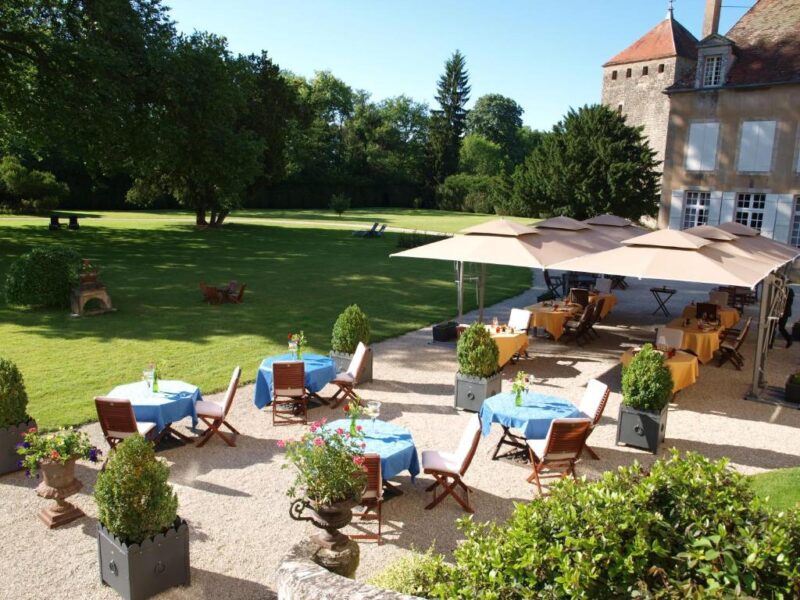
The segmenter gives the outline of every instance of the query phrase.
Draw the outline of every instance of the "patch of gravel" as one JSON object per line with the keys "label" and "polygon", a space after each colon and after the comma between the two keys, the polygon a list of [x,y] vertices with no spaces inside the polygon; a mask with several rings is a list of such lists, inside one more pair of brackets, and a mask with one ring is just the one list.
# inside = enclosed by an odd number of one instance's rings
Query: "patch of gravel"
{"label": "patch of gravel", "polygon": [[[284,458],[275,441],[301,434],[302,426],[272,428],[270,413],[253,407],[253,385],[240,389],[229,419],[242,432],[236,449],[214,439],[205,448],[182,447],[159,453],[172,465],[171,480],[179,495],[181,515],[191,523],[192,587],[169,590],[162,598],[272,598],[272,574],[282,554],[298,539],[315,531],[312,526],[290,520],[285,492],[294,474],[281,466]],[[100,584],[98,575],[95,509],[91,496],[97,466],[80,463],[76,471],[85,488],[72,499],[88,516],[58,530],[47,530],[37,519],[36,512],[45,502],[34,494],[35,483],[19,473],[0,477],[0,555],[4,568],[0,576],[0,597],[17,599],[62,598],[115,598],[114,592]],[[699,383],[681,392],[670,410],[664,456],[670,447],[698,451],[714,458],[727,456],[745,474],[800,464],[800,410],[742,400],[750,382],[755,337],[752,333],[745,348],[748,368],[740,373],[731,367],[702,366]],[[632,281],[630,289],[618,292],[619,304],[600,327],[601,339],[581,348],[539,338],[531,338],[531,360],[505,367],[503,387],[507,391],[517,368],[535,374],[537,390],[578,401],[589,378],[596,377],[612,386],[612,394],[601,424],[589,440],[602,459],[582,461],[577,472],[590,478],[633,461],[650,464],[656,457],[643,452],[614,445],[620,395],[620,368],[617,360],[625,346],[652,339],[654,327],[666,320],[650,314],[656,305],[648,289],[662,282]],[[456,367],[454,344],[432,343],[430,327],[375,344],[375,381],[360,388],[363,398],[383,401],[382,418],[409,428],[419,449],[454,449],[469,415],[453,409],[453,384]],[[423,510],[430,496],[423,490],[431,480],[422,474],[413,485],[407,475],[396,478],[405,494],[384,504],[384,544],[362,543],[358,579],[366,579],[412,548],[424,549],[434,542],[439,550],[451,553],[461,537],[454,521],[464,515],[450,499],[431,511]],[[529,466],[511,461],[492,461],[489,456],[500,435],[497,427],[482,442],[465,479],[472,489],[476,520],[502,520],[510,514],[514,502],[525,502],[535,496],[534,486],[526,482]],[[780,386],[787,372],[796,368],[799,343],[786,351],[780,339],[771,353],[767,379]],[[707,294],[708,286],[685,284],[669,304],[673,313]],[[542,290],[536,289],[487,309],[487,317],[507,318],[509,307],[529,305]],[[343,412],[323,407],[312,410],[311,418],[340,418]],[[84,428],[98,446],[106,447],[97,423]]]}

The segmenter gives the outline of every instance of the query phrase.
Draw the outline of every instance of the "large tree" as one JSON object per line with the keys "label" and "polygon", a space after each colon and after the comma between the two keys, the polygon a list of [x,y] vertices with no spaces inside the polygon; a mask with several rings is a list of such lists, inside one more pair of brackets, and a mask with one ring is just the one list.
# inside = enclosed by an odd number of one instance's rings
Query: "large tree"
{"label": "large tree", "polygon": [[604,213],[610,213],[633,219],[656,213],[659,199],[659,164],[641,129],[627,124],[624,117],[604,105],[593,105],[570,111],[544,138],[541,143],[514,173],[514,210],[531,216],[548,215],[563,215],[581,219]]}
{"label": "large tree", "polygon": [[444,74],[440,77],[437,87],[436,99],[440,108],[432,112],[432,117],[430,133],[431,151],[433,162],[433,171],[436,182],[441,183],[447,176],[457,172],[461,139],[465,131],[467,112],[466,107],[470,93],[469,78],[464,55],[457,50],[446,62]]}
{"label": "large tree", "polygon": [[512,99],[498,94],[489,94],[480,97],[468,114],[466,121],[467,131],[472,134],[478,134],[497,144],[510,155],[517,140],[517,131],[522,125],[523,108]]}

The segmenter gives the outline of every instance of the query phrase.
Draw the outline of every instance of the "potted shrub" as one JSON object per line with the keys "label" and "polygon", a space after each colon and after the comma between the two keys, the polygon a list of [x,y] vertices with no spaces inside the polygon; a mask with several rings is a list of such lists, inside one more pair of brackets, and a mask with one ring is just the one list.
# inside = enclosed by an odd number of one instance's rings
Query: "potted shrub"
{"label": "potted shrub", "polygon": [[786,380],[785,387],[785,400],[794,403],[800,403],[800,372],[789,375]]}
{"label": "potted shrub", "polygon": [[673,382],[670,370],[664,363],[664,355],[653,348],[652,344],[645,344],[641,351],[636,354],[628,365],[623,368],[622,381],[623,400],[620,406],[617,433],[617,442],[648,450],[653,453],[657,453],[659,445],[664,439],[668,412],[668,404],[672,394]]}
{"label": "potted shrub", "polygon": [[27,413],[28,398],[25,389],[23,377],[14,363],[0,357],[0,474],[16,471],[21,468],[16,450],[17,444],[21,441],[23,434],[32,428],[36,428],[36,424]]}
{"label": "potted shrub", "polygon": [[370,338],[370,326],[366,315],[355,303],[345,309],[338,317],[333,327],[332,334],[332,350],[329,355],[334,361],[337,372],[346,371],[359,342],[363,342],[367,346],[367,353],[365,359],[365,365],[360,378],[355,383],[360,383],[372,381],[373,375],[373,350],[368,346]]}
{"label": "potted shrub", "polygon": [[83,516],[83,512],[65,499],[82,489],[82,483],[76,479],[74,472],[77,459],[87,459],[96,463],[102,453],[96,447],[92,446],[86,433],[71,429],[64,429],[50,433],[41,433],[34,426],[24,434],[23,439],[17,446],[17,453],[23,458],[19,462],[20,466],[26,468],[26,476],[38,478],[40,469],[44,479],[35,490],[41,498],[54,499],[56,503],[39,510],[39,517],[48,527],[53,528],[63,525]]}
{"label": "potted shrub", "polygon": [[[352,576],[358,564],[358,545],[351,542],[349,537],[338,531],[352,521],[352,510],[361,498],[366,482],[366,476],[362,466],[364,462],[361,426],[356,423],[357,412],[352,412],[351,416],[354,435],[340,427],[335,430],[325,426],[325,419],[313,423],[299,440],[278,440],[278,446],[286,449],[287,462],[283,466],[293,465],[298,471],[295,480],[286,493],[293,499],[289,515],[296,520],[307,520],[324,531],[311,539],[321,548],[329,552],[317,553],[315,558],[321,565],[343,576]],[[309,518],[300,516],[306,508],[310,514]]]}
{"label": "potted shrub", "polygon": [[496,344],[483,324],[476,322],[466,329],[459,339],[457,346],[457,354],[459,369],[455,377],[455,407],[475,412],[479,411],[483,401],[488,398],[501,392],[501,376],[498,363],[499,350]]}
{"label": "potted shrub", "polygon": [[187,522],[177,515],[178,499],[168,482],[169,468],[163,461],[156,458],[152,444],[139,435],[133,435],[117,445],[97,479],[94,495],[98,510],[98,545],[101,581],[127,600],[139,600],[150,597],[172,587],[190,584],[189,549],[189,531]]}

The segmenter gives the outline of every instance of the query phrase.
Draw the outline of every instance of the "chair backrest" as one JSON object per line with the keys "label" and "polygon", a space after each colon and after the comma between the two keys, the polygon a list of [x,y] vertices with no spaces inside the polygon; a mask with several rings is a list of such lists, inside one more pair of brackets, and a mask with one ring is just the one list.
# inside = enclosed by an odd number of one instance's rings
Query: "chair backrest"
{"label": "chair backrest", "polygon": [[532,313],[527,310],[515,308],[512,308],[510,314],[508,322],[508,326],[516,330],[526,331],[529,329]]}
{"label": "chair backrest", "polygon": [[551,288],[553,286],[549,271],[545,268],[543,272],[544,276],[545,282],[548,288]]}
{"label": "chair backrest", "polygon": [[712,303],[698,303],[696,310],[696,317],[699,319],[703,319],[709,321],[716,321],[718,316],[718,308],[717,304]]}
{"label": "chair backrest", "polygon": [[460,462],[459,474],[463,476],[467,470],[471,463],[477,448],[481,435],[481,423],[480,416],[476,413],[471,416],[463,432],[457,449],[455,453],[456,460]]}
{"label": "chair backrest", "polygon": [[611,289],[611,283],[612,283],[611,279],[601,278],[596,281],[595,286],[595,290],[599,293],[610,293]]}
{"label": "chair backrest", "polygon": [[572,302],[585,306],[589,305],[589,292],[587,289],[579,288],[571,288],[569,295]]}
{"label": "chair backrest", "polygon": [[223,417],[227,415],[230,409],[237,390],[238,385],[241,373],[241,368],[238,366],[234,368],[226,393],[224,405]]}
{"label": "chair backrest", "polygon": [[551,422],[545,445],[544,456],[541,457],[543,463],[564,462],[576,460],[582,452],[592,425],[592,420],[588,418],[569,418],[567,419],[556,419]]}
{"label": "chair backrest", "polygon": [[236,299],[236,302],[239,303],[242,301],[245,289],[246,289],[246,284],[244,284],[240,286]]}
{"label": "chair backrest", "polygon": [[586,304],[580,317],[579,322],[582,326],[588,326],[591,322],[593,316],[595,312],[595,305],[590,304]]}
{"label": "chair backrest", "polygon": [[679,349],[683,347],[683,341],[684,331],[681,329],[666,327],[662,327],[656,329],[656,346],[665,346],[671,348]]}
{"label": "chair backrest", "polygon": [[380,228],[376,231],[376,234],[380,236],[385,230],[387,226],[387,224],[382,224]]}
{"label": "chair backrest", "polygon": [[610,394],[610,388],[605,384],[595,379],[590,379],[587,386],[578,409],[592,420],[592,424],[596,425],[599,421],[603,413]]}
{"label": "chair backrest", "polygon": [[105,397],[94,397],[98,418],[105,438],[122,439],[138,432],[137,424],[130,400],[124,399]]}
{"label": "chair backrest", "polygon": [[371,228],[368,232],[371,233],[375,232],[379,225],[379,222],[374,222]]}
{"label": "chair backrest", "polygon": [[746,338],[750,328],[752,320],[752,317],[748,317],[745,324],[736,340],[735,347],[737,351],[744,342]]}
{"label": "chair backrest", "polygon": [[717,305],[723,307],[728,305],[728,291],[710,291],[709,294],[709,302]]}
{"label": "chair backrest", "polygon": [[593,324],[601,320],[602,317],[602,313],[606,300],[605,298],[600,298],[593,304],[594,310],[592,317],[592,324]]}
{"label": "chair backrest", "polygon": [[367,348],[363,342],[359,342],[348,367],[347,372],[350,375],[354,378],[354,382],[358,380],[362,374],[365,367],[365,361]]}
{"label": "chair backrest", "polygon": [[363,470],[365,471],[367,478],[365,492],[374,492],[374,498],[380,500],[383,495],[383,484],[381,466],[381,459],[379,454],[375,453],[366,453],[364,456]]}
{"label": "chair backrest", "polygon": [[304,365],[303,361],[279,361],[273,363],[272,367],[273,373],[273,388],[275,396],[290,397],[297,397],[305,395],[305,378]]}

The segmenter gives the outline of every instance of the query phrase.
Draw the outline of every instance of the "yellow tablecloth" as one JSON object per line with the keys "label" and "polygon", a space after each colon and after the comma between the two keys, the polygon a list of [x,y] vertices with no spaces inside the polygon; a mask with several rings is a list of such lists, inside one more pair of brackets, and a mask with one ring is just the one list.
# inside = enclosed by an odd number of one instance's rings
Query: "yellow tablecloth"
{"label": "yellow tablecloth", "polygon": [[589,302],[593,304],[599,301],[600,298],[606,299],[601,312],[601,318],[605,318],[614,307],[617,303],[617,299],[615,295],[610,293],[590,293],[589,298]]}
{"label": "yellow tablecloth", "polygon": [[494,327],[486,325],[492,338],[498,347],[499,352],[498,359],[498,364],[501,369],[515,354],[526,350],[528,346],[528,335],[524,332],[512,332],[510,331],[497,333]]}
{"label": "yellow tablecloth", "polygon": [[[740,320],[740,313],[735,308],[729,307],[719,307],[718,311],[718,315],[722,328],[725,329],[735,326]],[[683,309],[682,316],[684,318],[694,318],[696,315],[696,305],[688,305]]]}
{"label": "yellow tablecloth", "polygon": [[684,326],[685,318],[679,318],[669,322],[669,327],[684,330],[682,349],[692,351],[703,365],[712,360],[715,351],[719,349],[720,344],[719,335],[721,330],[715,329],[707,332],[698,329],[698,321],[691,318],[689,326]]}
{"label": "yellow tablecloth", "polygon": [[[673,357],[665,360],[665,364],[671,371],[673,382],[673,394],[695,383],[699,376],[699,363],[697,357],[689,353],[678,351]],[[620,362],[626,367],[633,358],[633,350],[631,348],[621,355]]]}
{"label": "yellow tablecloth", "polygon": [[532,327],[543,328],[557,341],[564,333],[564,324],[580,311],[580,307],[566,307],[560,303],[558,312],[552,306],[548,306],[538,303],[524,308],[532,313],[531,324]]}

